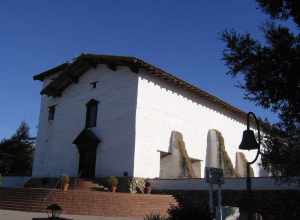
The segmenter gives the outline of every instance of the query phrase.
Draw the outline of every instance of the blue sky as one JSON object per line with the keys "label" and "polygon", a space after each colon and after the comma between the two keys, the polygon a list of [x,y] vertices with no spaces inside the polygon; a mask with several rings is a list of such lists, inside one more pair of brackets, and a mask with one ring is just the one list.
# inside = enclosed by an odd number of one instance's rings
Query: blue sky
{"label": "blue sky", "polygon": [[265,21],[266,17],[256,6],[255,0],[228,0],[224,1],[216,0],[205,1],[193,0],[186,1],[162,0],[126,1],[122,0],[98,1],[45,0],[41,1],[26,1],[2,0],[0,8],[0,99],[0,138],[11,135],[23,119],[31,126],[31,134],[35,135],[38,124],[41,82],[31,80],[32,76],[47,69],[71,59],[83,52],[106,54],[136,56],[156,65],[246,111],[254,111],[262,118],[267,117],[272,121],[276,120],[275,115],[243,99],[243,92],[234,86],[238,82],[226,75],[227,69],[222,60],[222,51],[225,45],[220,39],[220,32],[227,28],[234,28],[241,32],[249,32],[258,37],[262,37],[258,27]]}

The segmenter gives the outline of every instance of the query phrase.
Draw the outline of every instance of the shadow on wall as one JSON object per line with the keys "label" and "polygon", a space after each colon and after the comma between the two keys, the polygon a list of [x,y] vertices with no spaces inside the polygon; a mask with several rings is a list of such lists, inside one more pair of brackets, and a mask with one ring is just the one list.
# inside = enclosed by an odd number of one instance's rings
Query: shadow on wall
{"label": "shadow on wall", "polygon": [[183,137],[181,133],[177,131],[172,131],[170,139],[170,144],[168,152],[160,152],[160,178],[201,178],[201,161],[197,159],[190,158],[188,155]]}
{"label": "shadow on wall", "polygon": [[[236,161],[235,168],[234,168],[231,160],[226,150],[226,149],[223,136],[222,136],[221,132],[215,129],[212,129],[208,131],[207,139],[206,160],[206,167],[212,167],[219,168],[223,169],[224,175],[224,177],[246,177],[247,161],[246,157],[245,156],[242,152],[237,152],[236,155]],[[251,166],[250,168],[250,172],[251,176],[254,176],[253,168]]]}
{"label": "shadow on wall", "polygon": [[[238,177],[246,177],[247,175],[247,162],[248,162],[244,154],[245,153],[239,152],[237,152],[236,155],[236,163],[235,167],[236,171]],[[254,172],[252,167],[250,165],[250,176],[253,177],[254,177]]]}
{"label": "shadow on wall", "polygon": [[236,172],[226,150],[224,142],[224,139],[222,135],[219,131],[215,129],[212,129],[208,131],[207,139],[206,160],[206,167],[212,167],[219,168],[223,169],[224,173],[224,177],[237,177]]}
{"label": "shadow on wall", "polygon": [[[170,143],[168,152],[160,152],[160,178],[165,179],[192,178],[201,178],[201,160],[190,158],[188,155],[182,133],[176,131],[172,131],[170,139]],[[212,167],[219,168],[223,169],[224,177],[246,177],[247,161],[245,155],[241,152],[236,152],[236,163],[234,167],[232,162],[226,150],[224,138],[219,130],[212,129],[208,131],[207,137],[206,160],[205,167]],[[250,166],[250,175],[254,176],[253,168]]]}

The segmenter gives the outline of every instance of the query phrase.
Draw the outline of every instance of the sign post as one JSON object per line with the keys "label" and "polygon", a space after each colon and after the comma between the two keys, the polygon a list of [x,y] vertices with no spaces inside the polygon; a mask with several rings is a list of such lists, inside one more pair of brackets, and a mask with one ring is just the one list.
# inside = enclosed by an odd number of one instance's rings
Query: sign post
{"label": "sign post", "polygon": [[210,211],[212,216],[216,216],[214,214],[213,195],[213,186],[214,184],[218,185],[218,205],[216,215],[217,213],[217,218],[218,220],[222,220],[222,198],[221,187],[223,183],[224,185],[224,179],[223,170],[219,168],[207,167],[205,169],[206,182],[208,182],[210,186],[209,189],[209,201]]}
{"label": "sign post", "polygon": [[213,216],[214,216],[214,212],[213,197],[213,184],[209,183],[210,188],[209,189],[209,203],[210,215]]}
{"label": "sign post", "polygon": [[222,220],[222,197],[221,188],[221,184],[217,185],[219,186],[218,189],[218,219]]}

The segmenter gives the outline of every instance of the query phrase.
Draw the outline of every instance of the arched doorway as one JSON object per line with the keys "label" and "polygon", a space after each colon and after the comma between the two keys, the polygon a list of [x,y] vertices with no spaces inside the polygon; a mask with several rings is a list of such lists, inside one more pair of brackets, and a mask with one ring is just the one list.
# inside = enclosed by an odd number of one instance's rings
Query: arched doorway
{"label": "arched doorway", "polygon": [[94,147],[78,146],[79,156],[79,166],[78,173],[80,177],[88,178],[92,178],[95,177],[96,156],[96,148]]}
{"label": "arched doorway", "polygon": [[77,137],[72,144],[76,144],[78,149],[79,155],[78,176],[86,178],[94,178],[95,176],[96,158],[97,152],[97,148],[98,144],[100,141],[96,135],[89,129],[84,129]]}

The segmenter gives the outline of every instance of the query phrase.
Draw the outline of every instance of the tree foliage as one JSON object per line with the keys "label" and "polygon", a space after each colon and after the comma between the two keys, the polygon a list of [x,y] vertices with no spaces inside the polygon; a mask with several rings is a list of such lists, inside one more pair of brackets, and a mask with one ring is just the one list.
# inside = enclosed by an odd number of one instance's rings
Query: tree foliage
{"label": "tree foliage", "polygon": [[32,166],[33,150],[33,145],[32,140],[29,135],[29,129],[28,125],[24,122],[22,122],[19,127],[16,131],[16,133],[12,135],[9,139],[4,139],[0,141],[0,173],[3,175],[9,175],[20,176],[31,175]]}
{"label": "tree foliage", "polygon": [[209,208],[206,204],[202,204],[198,207],[195,207],[191,205],[184,205],[180,204],[182,205],[172,207],[168,210],[169,218],[166,219],[169,220],[199,220],[197,219],[205,220],[209,220],[213,219],[211,216],[209,209]]}
{"label": "tree foliage", "polygon": [[241,34],[233,30],[223,32],[222,36],[222,40],[226,43],[226,47],[223,52],[223,58],[229,69],[228,74],[234,77],[240,75],[245,79],[240,86],[244,91],[245,98],[255,102],[256,104],[273,111],[279,115],[279,122],[273,125],[266,138],[262,155],[263,165],[271,171],[274,175],[287,177],[300,176],[300,106],[300,38],[299,29],[293,30],[276,22],[278,19],[283,20],[291,19],[300,29],[300,0],[257,0],[257,3],[264,12],[270,15],[271,20],[264,24],[262,31],[265,41],[262,43],[255,39],[248,33]]}
{"label": "tree foliage", "polygon": [[294,22],[299,26],[300,26],[300,1],[298,0],[257,0],[257,2],[262,9],[274,19],[277,19],[286,20],[289,18],[293,19]]}

